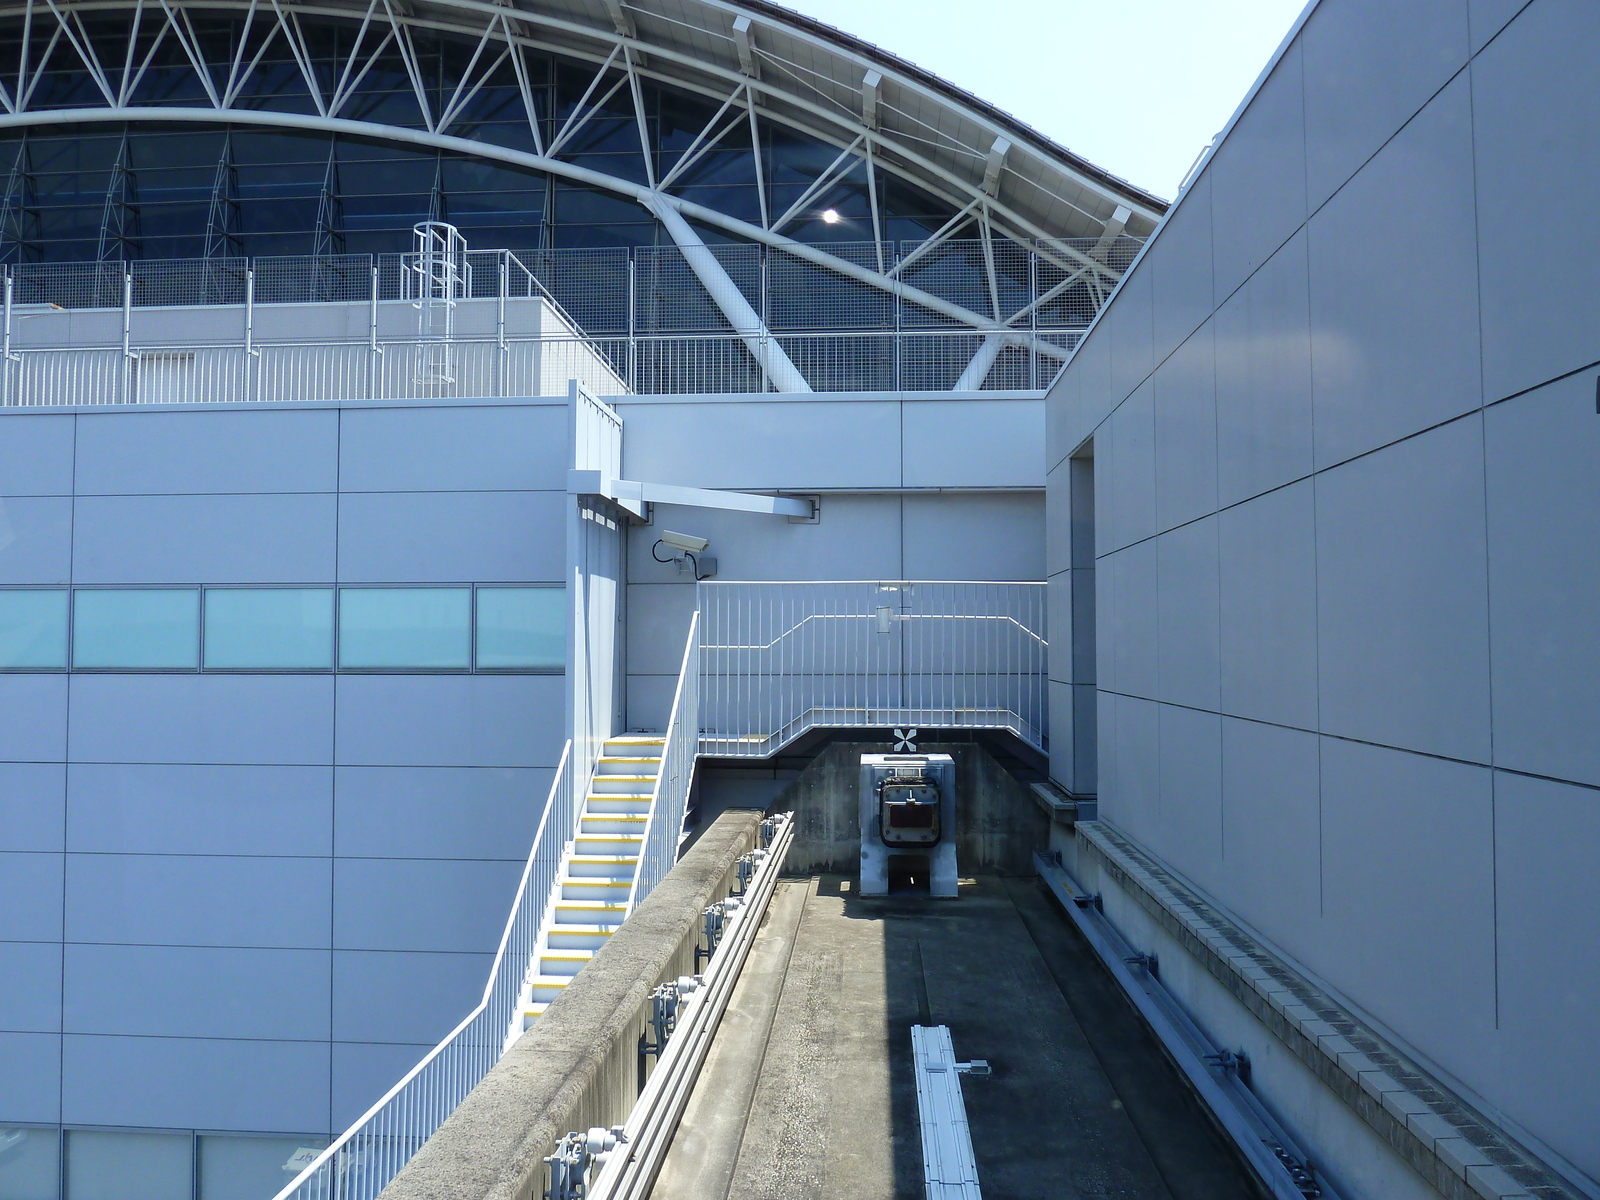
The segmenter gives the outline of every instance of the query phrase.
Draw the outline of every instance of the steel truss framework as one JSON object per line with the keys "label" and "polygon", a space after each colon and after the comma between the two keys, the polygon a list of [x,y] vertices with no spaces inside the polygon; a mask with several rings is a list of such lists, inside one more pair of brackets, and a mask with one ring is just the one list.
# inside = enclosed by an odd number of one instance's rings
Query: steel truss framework
{"label": "steel truss framework", "polygon": [[[992,332],[990,358],[1052,297],[1082,283],[1099,305],[1121,275],[1108,250],[1131,220],[1152,224],[1160,208],[1140,204],[1139,193],[1099,187],[1068,164],[1055,164],[1056,192],[1043,207],[1034,193],[1048,189],[1048,156],[1009,141],[1003,131],[966,111],[958,121],[940,119],[928,89],[870,64],[816,37],[710,0],[652,10],[609,0],[589,14],[576,5],[560,14],[471,1],[358,0],[354,3],[218,0],[199,7],[170,0],[25,0],[0,11],[11,35],[0,47],[0,129],[124,122],[169,122],[288,128],[377,139],[504,162],[629,197],[662,220],[681,246],[688,219],[773,248],[925,308],[965,327]],[[870,199],[876,261],[856,262],[783,232],[843,178],[863,175]],[[769,212],[759,116],[836,145],[837,156],[782,213]],[[709,153],[738,144],[752,155],[762,202],[757,224],[675,195],[673,190]],[[893,174],[953,207],[954,216],[896,263],[887,263],[879,195],[884,174]],[[971,308],[904,282],[906,268],[958,236],[981,242],[989,303]],[[594,170],[567,157],[595,117],[631,100],[638,127],[644,182]],[[643,80],[710,99],[719,106],[686,150],[670,163],[652,149],[642,89]],[[475,96],[509,70],[521,95],[533,152],[472,139],[463,117]],[[996,272],[996,246],[1019,239],[1064,273],[1047,294],[1007,312]],[[593,73],[580,101],[558,126],[546,118],[526,61],[530,51],[588,63]],[[357,102],[376,65],[399,58],[415,108],[399,123],[363,119]],[[147,95],[152,66],[182,53],[204,93],[192,105]],[[467,62],[451,78],[428,78],[417,45],[428,36],[457,42]],[[61,70],[86,73],[93,86],[63,106],[40,84]],[[287,49],[299,79],[263,88],[255,76]],[[342,57],[330,67],[312,35],[318,23],[342,27]],[[206,15],[229,14],[243,31],[226,46],[200,31]],[[1075,219],[1074,243],[1030,213],[1052,205]],[[859,67],[853,106],[841,99],[838,78]],[[735,312],[728,319],[740,333],[764,334]],[[693,18],[699,50],[687,52],[682,35]],[[647,37],[648,26],[669,28],[677,37]],[[107,39],[106,28],[123,30],[120,47]],[[263,93],[276,89],[276,107],[263,107]],[[1100,237],[1086,250],[1083,230]]]}

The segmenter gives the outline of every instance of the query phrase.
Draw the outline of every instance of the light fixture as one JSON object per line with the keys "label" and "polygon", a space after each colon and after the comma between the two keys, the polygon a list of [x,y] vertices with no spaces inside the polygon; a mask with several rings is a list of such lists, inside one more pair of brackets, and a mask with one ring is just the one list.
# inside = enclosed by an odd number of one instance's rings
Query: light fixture
{"label": "light fixture", "polygon": [[842,219],[839,213],[834,209],[831,208],[826,210],[822,214],[822,221],[828,225],[835,225],[841,222]]}

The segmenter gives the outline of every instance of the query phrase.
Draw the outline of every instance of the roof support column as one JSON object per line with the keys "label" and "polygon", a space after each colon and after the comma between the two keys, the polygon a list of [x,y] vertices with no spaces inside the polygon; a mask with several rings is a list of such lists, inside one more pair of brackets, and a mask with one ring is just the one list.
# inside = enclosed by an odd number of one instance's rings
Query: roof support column
{"label": "roof support column", "polygon": [[993,332],[986,335],[973,357],[953,387],[953,391],[975,391],[980,389],[1003,349],[1011,338],[1009,334],[1002,332]]}
{"label": "roof support column", "polygon": [[703,241],[673,205],[654,193],[647,193],[641,201],[661,222],[714,302],[760,365],[776,390],[780,392],[808,392],[812,389],[764,324],[759,316]]}

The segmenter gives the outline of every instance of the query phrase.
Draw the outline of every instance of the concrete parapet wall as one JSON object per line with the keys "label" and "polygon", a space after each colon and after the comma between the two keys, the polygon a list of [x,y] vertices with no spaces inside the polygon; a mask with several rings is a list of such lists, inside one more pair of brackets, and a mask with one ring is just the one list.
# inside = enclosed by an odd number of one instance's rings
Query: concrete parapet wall
{"label": "concrete parapet wall", "polygon": [[[977,743],[929,743],[918,746],[918,753],[950,753],[956,763],[957,813],[956,831],[958,870],[963,874],[1032,874],[1032,853],[1048,844],[1050,822],[1023,786]],[[791,873],[834,872],[854,875],[859,866],[860,834],[858,798],[860,754],[893,752],[891,745],[880,743],[837,742],[829,745],[773,803],[771,811],[794,811],[797,831],[785,866]]]}
{"label": "concrete parapet wall", "polygon": [[622,1123],[638,1096],[638,1040],[645,1030],[649,993],[657,984],[694,972],[694,949],[700,943],[702,909],[729,892],[740,856],[756,846],[761,813],[734,810],[718,818],[529,1030],[509,1051],[382,1193],[383,1200],[522,1200],[542,1193],[547,1178],[543,1160],[566,1132]]}

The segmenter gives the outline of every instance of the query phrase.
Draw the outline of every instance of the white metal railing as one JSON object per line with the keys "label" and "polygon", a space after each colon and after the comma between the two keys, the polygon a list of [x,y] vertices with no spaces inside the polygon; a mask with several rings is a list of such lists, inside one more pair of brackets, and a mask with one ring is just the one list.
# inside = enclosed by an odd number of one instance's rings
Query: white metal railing
{"label": "white metal railing", "polygon": [[699,747],[700,711],[700,664],[699,613],[693,614],[664,745],[642,850],[629,902],[629,913],[675,864]]}
{"label": "white metal railing", "polygon": [[525,979],[531,968],[548,900],[558,885],[564,849],[574,837],[587,779],[577,779],[571,742],[567,742],[480,1003],[460,1024],[274,1199],[279,1200],[373,1200],[502,1056]]}
{"label": "white metal railing", "polygon": [[814,728],[1007,729],[1042,751],[1046,732],[1046,584],[1036,583],[893,581],[889,582],[703,583],[699,585],[702,754],[730,757],[765,757]]}

